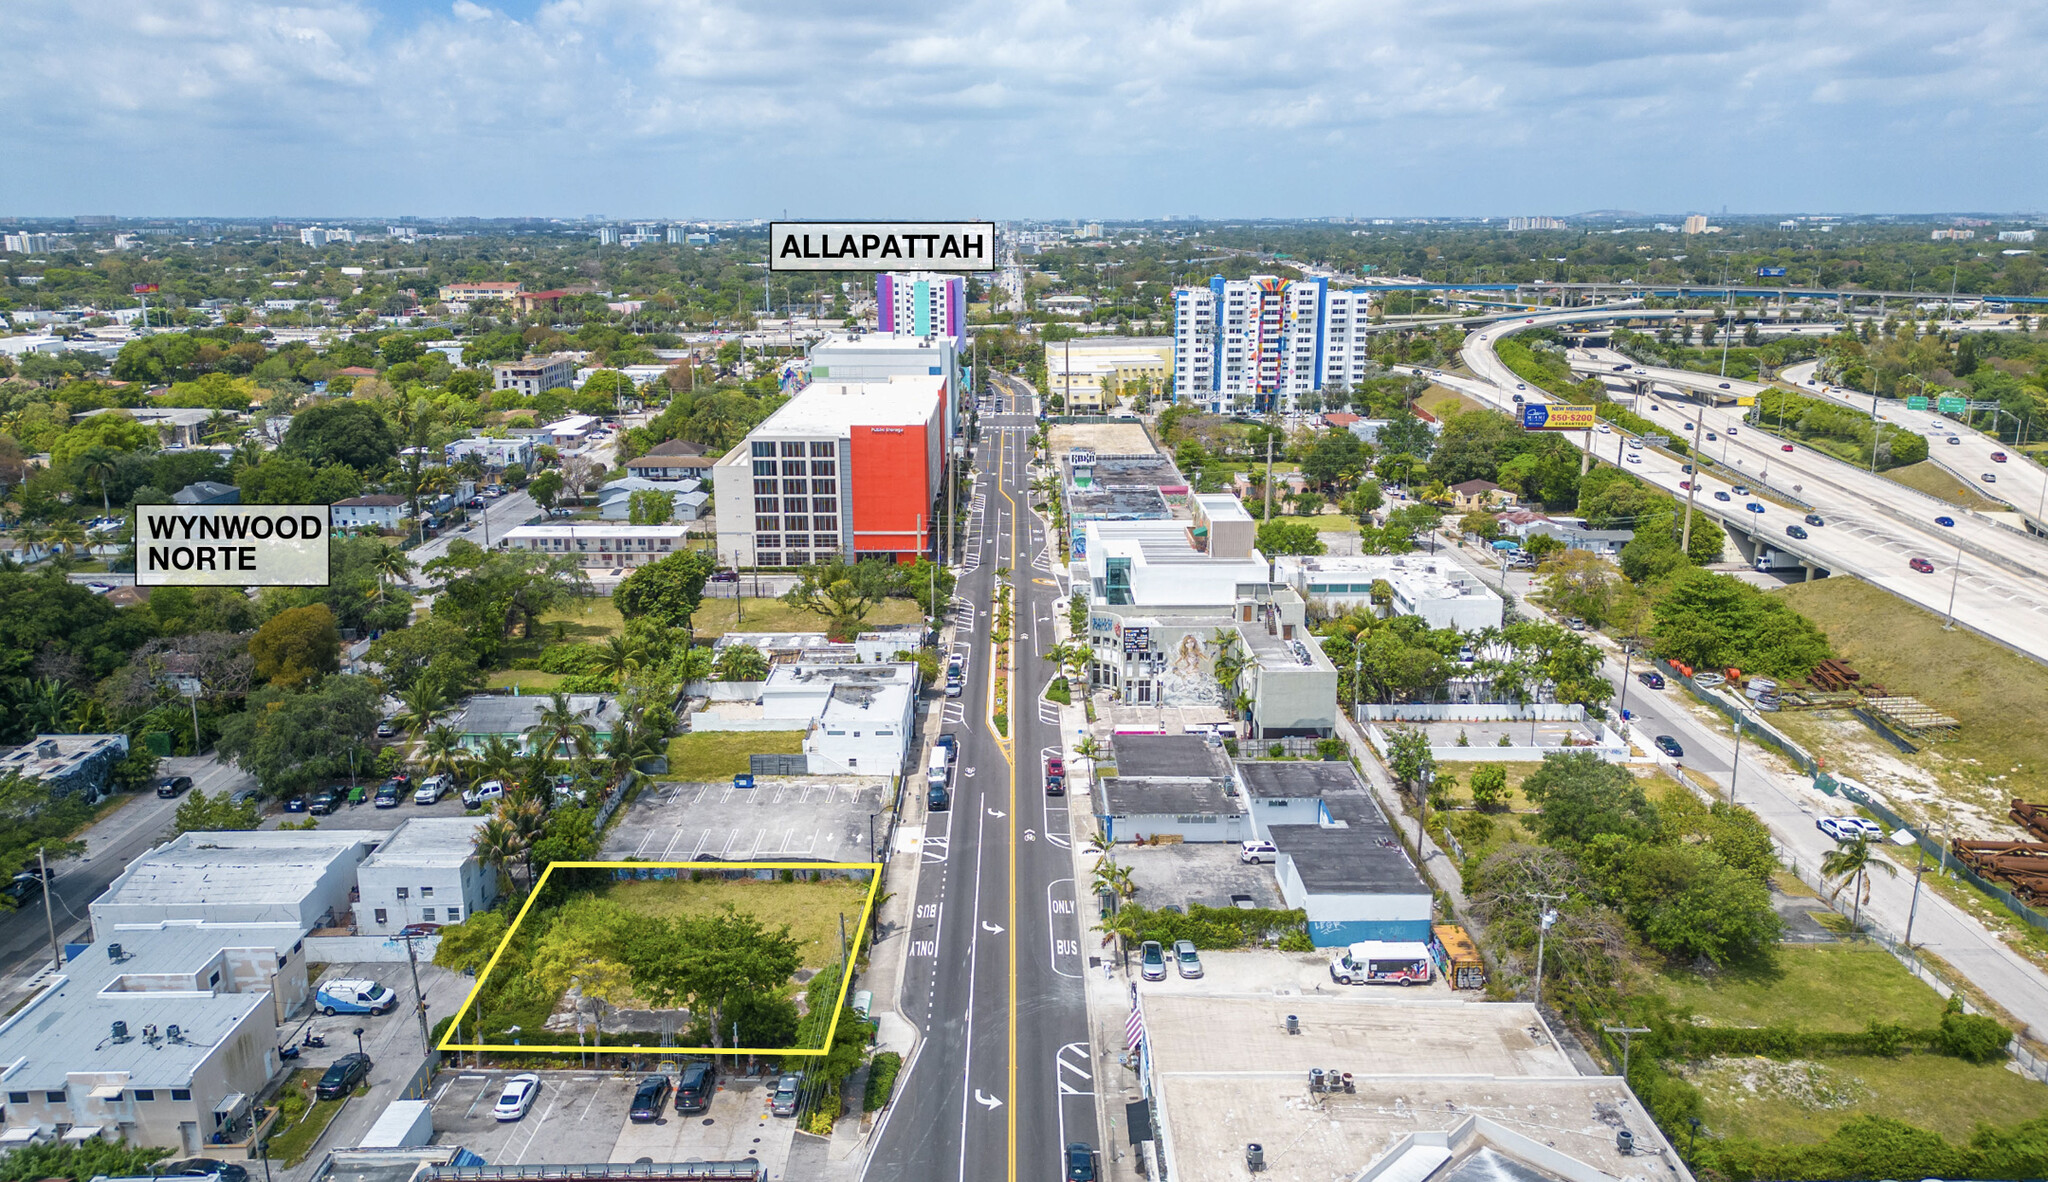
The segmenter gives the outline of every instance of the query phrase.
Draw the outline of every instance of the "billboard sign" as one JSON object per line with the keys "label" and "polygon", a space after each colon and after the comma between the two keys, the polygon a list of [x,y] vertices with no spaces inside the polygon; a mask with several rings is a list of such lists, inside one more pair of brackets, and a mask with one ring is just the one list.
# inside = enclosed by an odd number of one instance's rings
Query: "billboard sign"
{"label": "billboard sign", "polygon": [[137,505],[135,530],[136,586],[325,586],[329,584],[329,505],[178,505]]}
{"label": "billboard sign", "polygon": [[1907,398],[1908,409],[1923,411],[1928,409],[1928,399],[1923,395],[1914,395]]}
{"label": "billboard sign", "polygon": [[1969,406],[1967,399],[1961,396],[1949,395],[1941,395],[1938,400],[1937,409],[1944,414],[1965,414]]}
{"label": "billboard sign", "polygon": [[136,283],[131,286],[131,293],[139,295],[146,294],[154,294],[159,292],[159,285],[155,283]]}
{"label": "billboard sign", "polygon": [[995,224],[991,222],[773,222],[770,228],[770,268],[774,271],[866,271],[915,270],[949,272],[978,272],[996,270]]}
{"label": "billboard sign", "polygon": [[1787,275],[1787,268],[1780,266],[1758,266],[1755,274],[1760,278],[1781,278]]}
{"label": "billboard sign", "polygon": [[1526,431],[1543,431],[1589,430],[1594,426],[1596,418],[1595,407],[1564,404],[1542,404],[1526,403],[1522,409],[1522,425]]}
{"label": "billboard sign", "polygon": [[1128,653],[1145,651],[1149,646],[1149,626],[1125,626],[1122,633],[1123,651]]}

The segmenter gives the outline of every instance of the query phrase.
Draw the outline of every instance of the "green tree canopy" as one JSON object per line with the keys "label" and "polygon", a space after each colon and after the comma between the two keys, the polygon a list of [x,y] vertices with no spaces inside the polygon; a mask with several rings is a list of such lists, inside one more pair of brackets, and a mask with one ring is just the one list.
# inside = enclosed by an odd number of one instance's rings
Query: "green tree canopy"
{"label": "green tree canopy", "polygon": [[626,621],[646,620],[665,628],[690,631],[694,614],[701,605],[703,588],[716,567],[715,557],[703,550],[683,550],[633,570],[614,592],[613,601]]}
{"label": "green tree canopy", "polygon": [[254,775],[267,794],[286,795],[310,791],[348,775],[351,751],[357,752],[358,767],[367,767],[381,699],[375,683],[366,677],[339,674],[328,676],[309,689],[297,692],[268,685],[249,694],[247,710],[224,718],[218,745],[220,755]]}
{"label": "green tree canopy", "polygon": [[336,399],[297,412],[281,446],[285,453],[305,460],[318,467],[342,463],[358,471],[380,471],[398,455],[398,435],[378,407],[368,402],[351,399]]}

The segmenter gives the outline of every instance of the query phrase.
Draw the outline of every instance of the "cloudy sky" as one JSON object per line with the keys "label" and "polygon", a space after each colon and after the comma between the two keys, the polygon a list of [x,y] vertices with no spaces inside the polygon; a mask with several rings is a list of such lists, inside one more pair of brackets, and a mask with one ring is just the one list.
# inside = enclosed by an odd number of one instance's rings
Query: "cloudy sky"
{"label": "cloudy sky", "polygon": [[1607,208],[1662,212],[2040,211],[2047,168],[2048,5],[1933,5],[1895,0],[1672,0],[1662,4],[1453,0],[959,0],[527,0],[412,3],[353,0],[108,0],[101,3],[9,4],[0,43],[0,215],[122,214],[707,217],[1142,217],[1568,213]]}

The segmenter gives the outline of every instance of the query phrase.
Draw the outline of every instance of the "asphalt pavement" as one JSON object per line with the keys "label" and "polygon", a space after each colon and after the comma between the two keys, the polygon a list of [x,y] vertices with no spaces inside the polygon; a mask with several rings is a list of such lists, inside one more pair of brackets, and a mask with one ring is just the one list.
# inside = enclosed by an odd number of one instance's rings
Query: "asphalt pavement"
{"label": "asphalt pavement", "polygon": [[[1055,588],[1041,584],[1043,537],[1029,525],[1031,399],[1006,383],[997,404],[984,413],[973,502],[963,530],[965,552],[954,615],[959,643],[969,651],[969,683],[962,697],[948,701],[943,728],[960,739],[950,810],[929,814],[901,991],[905,1015],[924,1035],[878,1132],[864,1172],[873,1179],[1059,1178],[1065,1142],[1098,1143],[1092,1093],[1061,1077],[1060,1051],[1088,1041],[1077,902],[1064,807],[1048,807],[1039,776],[1041,752],[1061,742],[1056,723],[1044,721],[1031,702],[1052,671],[1038,656],[1031,621],[1050,614]],[[997,734],[992,719],[995,668],[988,627],[998,570],[1006,570],[1024,626],[1016,631],[1017,670],[1008,740]]]}

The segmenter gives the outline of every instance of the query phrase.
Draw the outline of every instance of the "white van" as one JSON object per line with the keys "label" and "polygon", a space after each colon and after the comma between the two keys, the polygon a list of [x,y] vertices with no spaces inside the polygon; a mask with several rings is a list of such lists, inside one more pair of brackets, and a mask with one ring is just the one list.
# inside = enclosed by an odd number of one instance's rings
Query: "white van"
{"label": "white van", "polygon": [[1428,947],[1420,942],[1363,941],[1351,945],[1333,957],[1329,970],[1333,981],[1346,984],[1397,984],[1404,987],[1419,983],[1428,984],[1433,978],[1433,963]]}
{"label": "white van", "polygon": [[946,787],[949,782],[950,765],[945,748],[935,745],[929,755],[926,769],[928,786]]}

